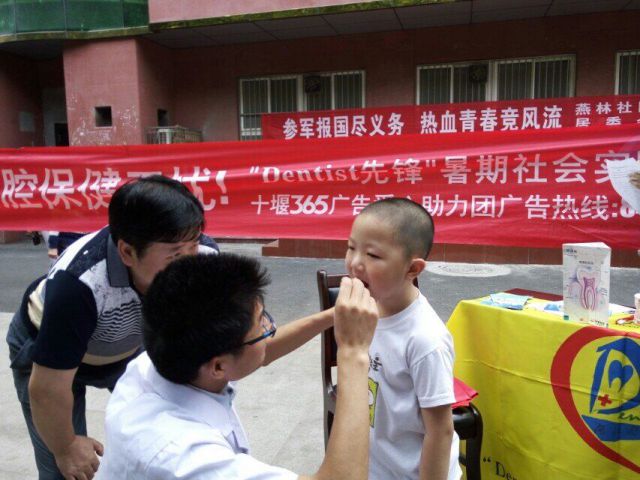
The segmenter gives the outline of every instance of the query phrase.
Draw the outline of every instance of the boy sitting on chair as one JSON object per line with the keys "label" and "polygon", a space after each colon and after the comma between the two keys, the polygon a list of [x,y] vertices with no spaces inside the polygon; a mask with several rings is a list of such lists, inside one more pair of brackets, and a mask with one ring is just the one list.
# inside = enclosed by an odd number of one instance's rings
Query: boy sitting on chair
{"label": "boy sitting on chair", "polygon": [[424,208],[408,199],[390,198],[369,204],[357,217],[352,226],[345,263],[349,275],[362,281],[376,300],[380,317],[369,352],[370,451],[369,480],[411,479],[448,480],[459,479],[462,473],[458,461],[459,438],[454,431],[451,406],[454,402],[453,377],[454,352],[451,335],[429,303],[414,284],[414,280],[424,270],[434,237],[433,219]]}

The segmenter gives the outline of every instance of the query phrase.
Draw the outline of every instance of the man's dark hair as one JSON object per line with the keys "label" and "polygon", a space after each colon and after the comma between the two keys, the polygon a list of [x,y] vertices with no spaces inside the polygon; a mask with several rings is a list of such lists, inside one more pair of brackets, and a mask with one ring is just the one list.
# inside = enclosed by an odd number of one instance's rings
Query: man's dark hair
{"label": "man's dark hair", "polygon": [[113,195],[109,205],[109,223],[111,236],[116,244],[119,238],[133,246],[138,254],[142,255],[149,244],[153,242],[164,242],[171,243],[196,239],[205,226],[203,207],[194,195],[181,182],[159,175],[136,179],[121,186]]}
{"label": "man's dark hair", "polygon": [[408,257],[416,257],[427,259],[433,244],[434,234],[434,223],[432,217],[424,207],[406,198],[386,198],[367,205],[359,215],[374,215],[386,222],[393,230],[395,241],[404,248]]}
{"label": "man's dark hair", "polygon": [[218,255],[199,255],[183,257],[173,262],[156,276],[149,289],[143,303],[143,331],[144,345],[153,364],[163,377],[175,383],[184,384],[195,380],[200,367],[214,357],[229,353],[235,354],[239,352],[246,336],[253,326],[257,302],[262,300],[269,279],[265,269],[253,258],[223,253]]}

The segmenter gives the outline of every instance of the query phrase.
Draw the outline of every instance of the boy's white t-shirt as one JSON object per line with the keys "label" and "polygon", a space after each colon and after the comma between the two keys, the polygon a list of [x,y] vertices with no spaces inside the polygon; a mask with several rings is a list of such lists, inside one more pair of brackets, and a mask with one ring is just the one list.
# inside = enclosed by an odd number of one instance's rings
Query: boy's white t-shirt
{"label": "boy's white t-shirt", "polygon": [[[370,420],[370,453],[369,480],[417,479],[425,430],[420,409],[454,403],[453,374],[454,352],[452,338],[445,325],[421,293],[418,298],[406,309],[390,317],[381,318],[378,323],[370,349],[369,388]],[[452,443],[448,480],[458,480],[462,473],[458,463],[459,439],[455,431]]]}

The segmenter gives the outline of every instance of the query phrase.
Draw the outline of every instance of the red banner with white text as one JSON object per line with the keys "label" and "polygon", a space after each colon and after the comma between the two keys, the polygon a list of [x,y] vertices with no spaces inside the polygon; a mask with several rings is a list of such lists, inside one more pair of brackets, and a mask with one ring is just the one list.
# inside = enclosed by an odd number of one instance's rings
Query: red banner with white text
{"label": "red banner with white text", "polygon": [[452,134],[478,132],[505,132],[531,130],[549,131],[565,128],[586,128],[594,126],[615,126],[640,123],[640,95],[618,95],[614,96],[572,97],[481,102],[394,106],[390,107],[294,112],[265,114],[261,115],[262,139],[314,139],[387,136],[418,134],[429,136],[440,134]]}
{"label": "red banner with white text", "polygon": [[437,243],[477,244],[534,247],[557,247],[564,242],[602,241],[615,248],[635,249],[640,247],[640,217],[613,188],[608,175],[607,162],[637,157],[640,146],[640,126],[634,125],[541,131],[474,133],[429,136],[415,135],[339,139],[97,147],[64,147],[8,149],[0,150],[0,230],[37,230],[90,231],[106,224],[108,200],[118,186],[132,178],[157,172],[181,180],[200,198],[206,211],[207,232],[215,237],[346,239],[354,217],[367,203],[389,196],[405,196],[425,206],[435,218]]}

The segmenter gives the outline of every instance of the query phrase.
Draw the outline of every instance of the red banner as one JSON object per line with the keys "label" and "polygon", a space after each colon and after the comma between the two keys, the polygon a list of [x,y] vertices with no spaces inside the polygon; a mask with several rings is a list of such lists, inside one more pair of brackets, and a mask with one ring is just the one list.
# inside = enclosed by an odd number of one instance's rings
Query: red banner
{"label": "red banner", "polygon": [[389,196],[404,196],[424,205],[435,217],[437,243],[451,243],[544,247],[558,247],[564,242],[603,241],[613,247],[632,249],[640,247],[640,223],[636,212],[617,195],[610,182],[605,160],[636,158],[640,147],[640,125],[538,131],[455,134],[425,137],[421,135],[319,140],[214,143],[136,146],[29,148],[0,151],[0,230],[44,230],[87,231],[104,226],[109,198],[117,187],[130,178],[157,172],[182,180],[201,199],[207,214],[207,232],[216,237],[346,239],[354,216],[371,201]]}
{"label": "red banner", "polygon": [[428,135],[485,132],[536,130],[554,130],[570,127],[615,126],[640,123],[640,95],[580,97],[444,104],[408,105],[392,107],[262,114],[262,139],[300,139],[393,136],[412,134]]}

